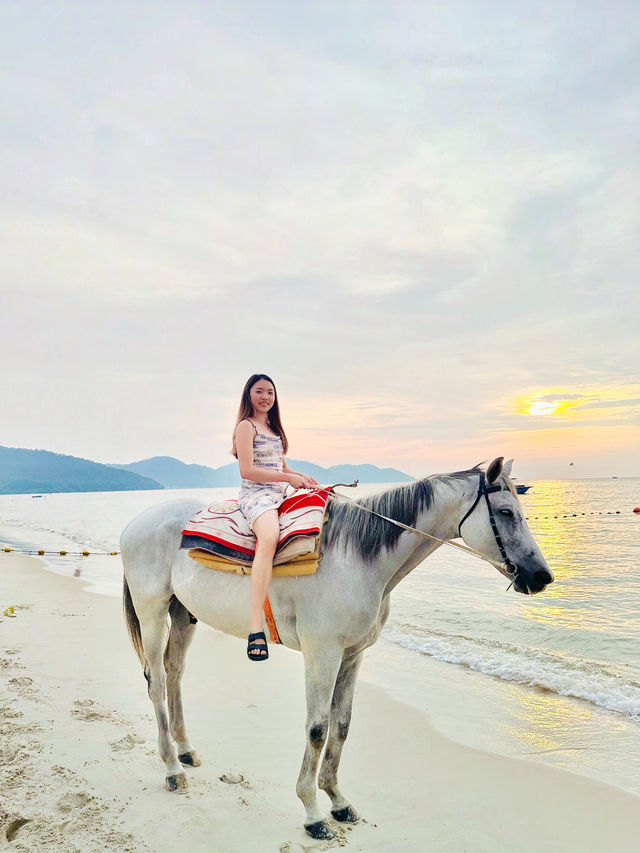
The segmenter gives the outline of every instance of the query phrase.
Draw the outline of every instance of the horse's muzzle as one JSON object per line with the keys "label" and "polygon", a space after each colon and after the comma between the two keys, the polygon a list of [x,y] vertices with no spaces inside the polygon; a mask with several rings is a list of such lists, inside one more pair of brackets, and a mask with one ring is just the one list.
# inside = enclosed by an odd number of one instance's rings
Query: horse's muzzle
{"label": "horse's muzzle", "polygon": [[554,581],[554,577],[551,571],[546,568],[539,568],[532,572],[517,571],[513,586],[516,592],[531,595],[536,594],[544,590],[548,585]]}

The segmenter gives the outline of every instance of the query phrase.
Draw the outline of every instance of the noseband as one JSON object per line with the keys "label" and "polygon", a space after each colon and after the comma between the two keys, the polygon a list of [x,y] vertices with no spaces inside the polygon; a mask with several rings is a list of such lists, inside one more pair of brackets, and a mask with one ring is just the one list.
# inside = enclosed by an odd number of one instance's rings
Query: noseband
{"label": "noseband", "polygon": [[496,524],[492,508],[488,498],[489,494],[502,490],[500,485],[487,486],[484,471],[479,474],[479,483],[477,495],[472,505],[460,522],[458,526],[458,536],[461,536],[461,527],[464,522],[471,515],[475,509],[482,496],[484,496],[488,511],[491,526],[497,546],[504,564],[515,580],[517,576],[518,567],[508,558],[499,532]]}

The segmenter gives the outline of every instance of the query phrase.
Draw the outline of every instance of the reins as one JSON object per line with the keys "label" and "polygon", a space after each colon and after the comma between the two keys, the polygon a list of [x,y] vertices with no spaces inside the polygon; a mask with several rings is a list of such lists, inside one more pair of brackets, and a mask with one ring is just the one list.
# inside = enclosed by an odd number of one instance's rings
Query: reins
{"label": "reins", "polygon": [[339,483],[329,487],[306,490],[313,492],[327,494],[328,498],[338,501],[343,500],[348,502],[362,510],[378,517],[394,525],[419,536],[433,540],[442,545],[449,545],[487,562],[511,578],[511,585],[515,580],[518,568],[508,558],[504,549],[487,496],[488,492],[500,491],[500,486],[487,487],[484,473],[480,473],[480,479],[478,493],[472,506],[458,525],[459,535],[461,525],[472,513],[481,497],[484,494],[489,510],[489,515],[494,536],[504,562],[499,563],[490,559],[480,552],[468,546],[446,539],[442,539],[379,513],[365,506],[352,498],[335,492],[334,489],[339,486],[355,487],[359,484],[357,480],[350,484]]}

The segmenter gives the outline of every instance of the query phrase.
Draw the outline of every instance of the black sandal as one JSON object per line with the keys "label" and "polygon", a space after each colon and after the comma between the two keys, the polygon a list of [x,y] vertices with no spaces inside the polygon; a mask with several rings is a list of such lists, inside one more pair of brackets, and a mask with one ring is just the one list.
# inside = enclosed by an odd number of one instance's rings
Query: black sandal
{"label": "black sandal", "polygon": [[[249,634],[248,639],[247,654],[249,658],[254,661],[268,660],[269,655],[266,638],[264,632],[258,632],[256,633]],[[264,641],[264,645],[253,642],[252,641],[261,639]],[[255,651],[263,652],[263,654],[254,654]]]}

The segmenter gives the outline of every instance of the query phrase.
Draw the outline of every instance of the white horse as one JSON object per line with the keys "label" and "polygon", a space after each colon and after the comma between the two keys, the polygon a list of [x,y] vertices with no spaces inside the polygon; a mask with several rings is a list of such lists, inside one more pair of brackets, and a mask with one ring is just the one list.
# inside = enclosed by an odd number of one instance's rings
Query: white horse
{"label": "white horse", "polygon": [[[519,593],[534,594],[553,581],[553,575],[529,530],[509,477],[511,465],[499,457],[484,472],[480,468],[418,480],[354,502],[330,501],[323,533],[323,557],[315,574],[297,578],[275,578],[268,593],[281,640],[287,647],[301,651],[304,658],[307,708],[305,750],[296,790],[306,810],[305,830],[315,839],[333,838],[334,833],[317,801],[317,785],[329,795],[334,820],[357,822],[358,814],[338,787],[337,774],[342,749],[348,733],[356,679],[363,651],[377,640],[390,612],[390,593],[400,581],[442,543],[382,520],[382,515],[446,541],[461,536],[465,543],[495,563],[503,559],[501,570]],[[201,764],[185,732],[180,684],[185,658],[197,620],[245,640],[249,629],[249,579],[205,568],[179,549],[182,529],[202,505],[190,500],[174,500],[148,510],[131,522],[120,537],[124,570],[124,605],[129,632],[144,669],[159,728],[159,752],[166,765],[166,786],[170,791],[188,787],[182,766]],[[316,785],[317,767],[324,747],[324,755]]]}

